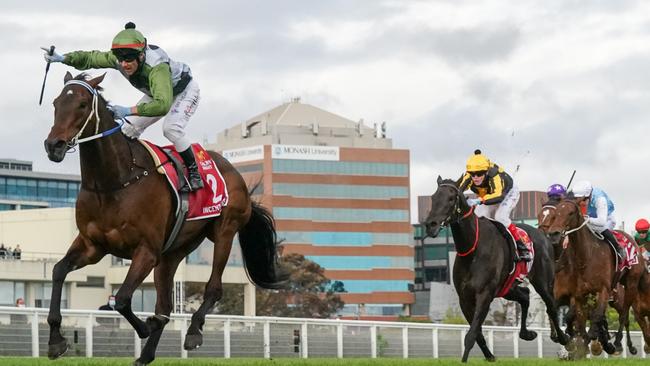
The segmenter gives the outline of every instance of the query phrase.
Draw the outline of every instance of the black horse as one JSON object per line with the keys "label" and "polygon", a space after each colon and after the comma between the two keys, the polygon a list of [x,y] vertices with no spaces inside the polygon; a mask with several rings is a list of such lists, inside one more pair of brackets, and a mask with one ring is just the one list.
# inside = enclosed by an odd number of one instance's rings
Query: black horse
{"label": "black horse", "polygon": [[[466,362],[472,348],[477,342],[487,361],[494,361],[495,357],[489,349],[482,333],[482,325],[488,313],[490,305],[505,282],[513,267],[515,255],[514,246],[508,242],[496,224],[487,219],[476,216],[459,189],[457,182],[438,177],[438,188],[431,198],[432,208],[425,222],[428,236],[436,237],[443,226],[450,224],[457,253],[453,271],[453,282],[459,297],[461,309],[465,317],[470,324],[470,328],[465,337],[462,361]],[[569,340],[559,327],[556,304],[553,296],[554,266],[552,248],[542,233],[528,225],[517,225],[527,232],[534,244],[535,254],[534,262],[529,278],[531,283],[544,302],[551,324],[551,340],[564,346]],[[529,288],[514,286],[503,298],[518,302],[521,306],[522,314],[520,338],[529,341],[535,339],[538,334],[526,328],[526,321],[529,304]]]}

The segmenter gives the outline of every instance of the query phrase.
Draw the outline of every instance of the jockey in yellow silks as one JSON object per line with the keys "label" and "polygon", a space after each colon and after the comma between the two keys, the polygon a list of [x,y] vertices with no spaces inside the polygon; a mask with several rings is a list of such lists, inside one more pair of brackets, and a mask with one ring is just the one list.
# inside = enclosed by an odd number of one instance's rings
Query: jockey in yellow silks
{"label": "jockey in yellow silks", "polygon": [[531,261],[530,252],[519,236],[516,227],[512,222],[510,216],[519,199],[519,189],[514,185],[512,177],[497,165],[492,162],[477,149],[471,157],[467,160],[466,171],[460,179],[459,187],[461,191],[472,190],[479,198],[469,198],[467,201],[470,206],[475,206],[475,215],[491,218],[501,223],[509,230],[516,242],[519,261]]}

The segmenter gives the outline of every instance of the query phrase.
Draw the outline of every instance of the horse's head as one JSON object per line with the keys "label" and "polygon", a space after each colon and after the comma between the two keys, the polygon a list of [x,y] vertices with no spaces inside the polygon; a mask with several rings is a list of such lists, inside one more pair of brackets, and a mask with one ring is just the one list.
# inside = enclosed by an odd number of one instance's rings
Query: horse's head
{"label": "horse's head", "polygon": [[548,205],[544,205],[537,215],[538,227],[543,233],[548,234],[551,225],[553,221],[555,216],[556,206]]}
{"label": "horse's head", "polygon": [[[53,103],[54,107],[54,122],[50,132],[44,143],[46,151],[50,160],[56,162],[61,162],[64,158],[67,151],[74,143],[77,138],[83,133],[83,129],[97,111],[98,94],[97,89],[105,74],[86,81],[86,74],[81,74],[74,78],[68,71],[64,78],[64,86],[60,94],[55,99]],[[80,82],[75,84],[75,80]]]}
{"label": "horse's head", "polygon": [[551,241],[554,246],[559,245],[568,230],[574,229],[580,226],[582,217],[580,208],[576,202],[572,200],[564,200],[556,206],[554,217],[548,229],[548,234]]}
{"label": "horse's head", "polygon": [[465,201],[455,181],[449,180],[444,180],[439,176],[437,181],[438,187],[434,194],[431,197],[431,209],[424,222],[426,229],[427,235],[433,237],[437,236],[441,228],[447,224],[457,213],[460,204]]}

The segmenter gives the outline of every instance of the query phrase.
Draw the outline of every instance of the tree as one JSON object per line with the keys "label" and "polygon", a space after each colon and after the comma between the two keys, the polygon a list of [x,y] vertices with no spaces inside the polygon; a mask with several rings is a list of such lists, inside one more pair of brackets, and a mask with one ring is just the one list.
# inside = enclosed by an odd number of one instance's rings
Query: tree
{"label": "tree", "polygon": [[342,282],[338,281],[331,282],[325,275],[324,269],[316,263],[307,259],[303,255],[293,253],[282,255],[281,260],[283,268],[290,273],[287,289],[278,291],[257,290],[257,315],[270,316],[321,318],[329,318],[344,307],[344,303],[338,294],[346,292]]}

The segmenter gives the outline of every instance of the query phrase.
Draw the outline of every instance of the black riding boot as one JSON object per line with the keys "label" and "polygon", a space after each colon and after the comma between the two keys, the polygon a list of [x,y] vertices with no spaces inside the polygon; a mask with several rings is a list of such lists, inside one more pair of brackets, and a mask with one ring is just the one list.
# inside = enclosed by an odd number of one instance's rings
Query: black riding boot
{"label": "black riding boot", "polygon": [[199,172],[191,147],[179,153],[183,160],[188,170],[188,181],[190,186],[190,190],[193,191],[197,190],[203,187],[203,182]]}
{"label": "black riding boot", "polygon": [[519,259],[519,261],[530,262],[532,259],[530,252],[527,247],[521,240],[517,240],[516,243],[517,250]]}
{"label": "black riding boot", "polygon": [[622,261],[626,259],[627,255],[625,249],[619,245],[617,241],[612,232],[608,229],[606,229],[601,233],[606,240],[613,245],[615,249]]}

